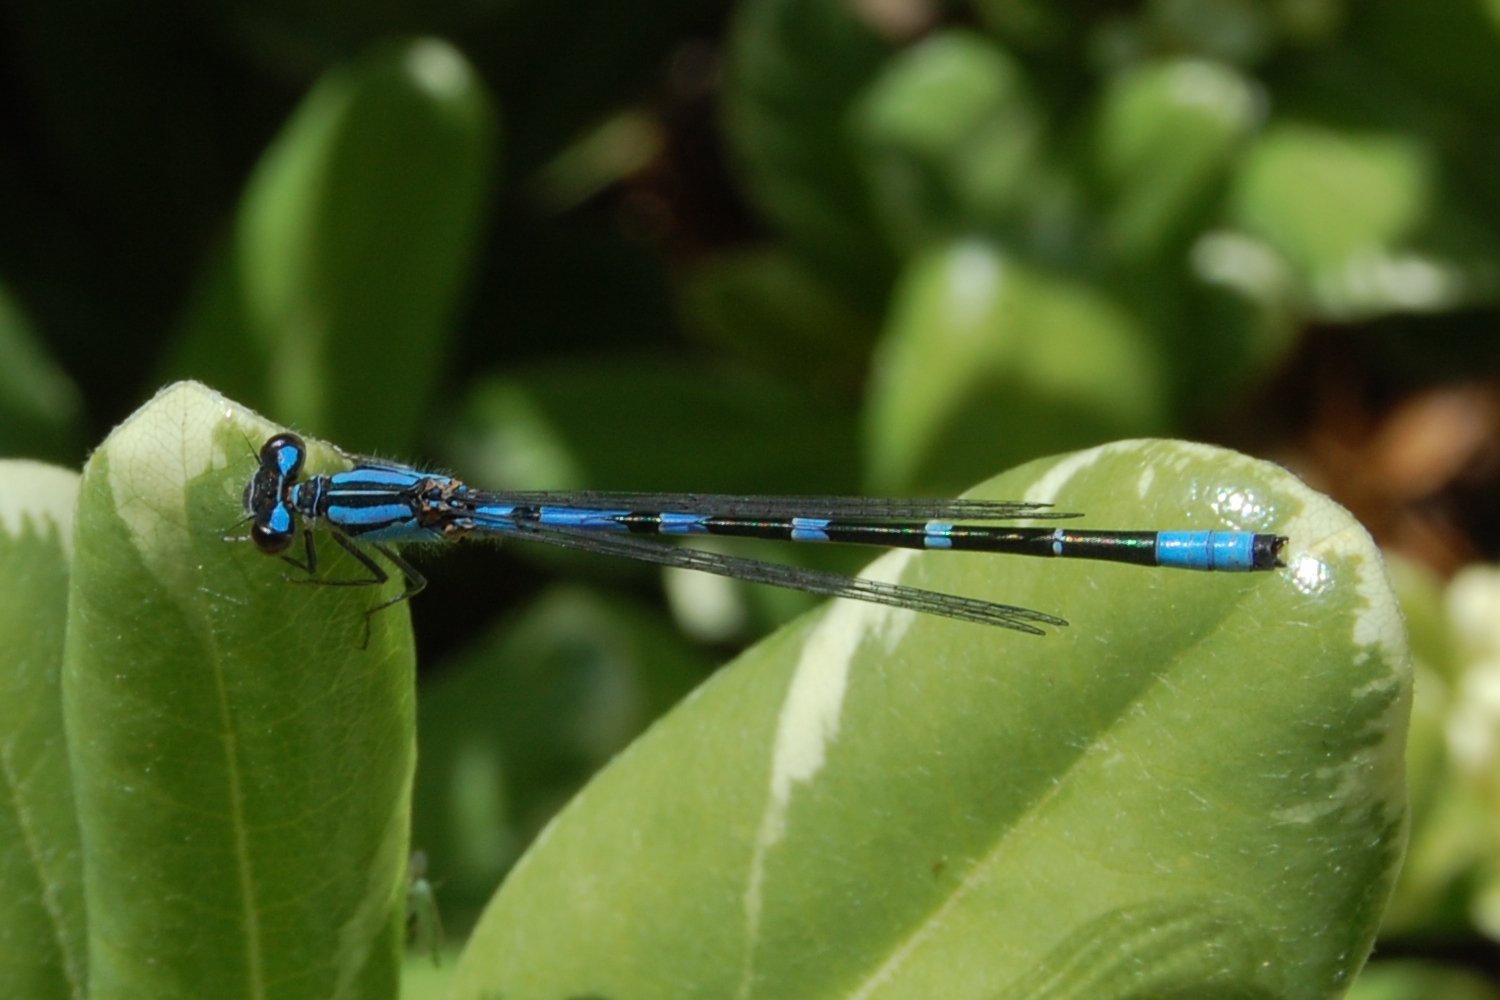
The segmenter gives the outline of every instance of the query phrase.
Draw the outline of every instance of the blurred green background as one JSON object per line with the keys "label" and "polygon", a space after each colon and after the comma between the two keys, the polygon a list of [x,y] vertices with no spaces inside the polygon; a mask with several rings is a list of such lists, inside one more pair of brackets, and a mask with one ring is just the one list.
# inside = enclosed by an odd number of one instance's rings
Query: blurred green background
{"label": "blurred green background", "polygon": [[[551,0],[86,3],[13,0],[0,9],[0,453],[78,465],[90,445],[168,379],[196,377],[280,421],[349,448],[435,465],[487,487],[947,495],[1027,458],[1135,435],[1213,440],[1281,461],[1352,509],[1393,555],[1422,658],[1413,746],[1414,852],[1379,955],[1423,960],[1369,986],[1372,996],[1438,996],[1459,966],[1478,997],[1500,966],[1500,636],[1500,586],[1482,562],[1500,557],[1500,9],[1496,0]],[[472,546],[418,556],[433,585],[415,605],[423,681],[415,843],[425,849],[450,932],[460,934],[529,840],[587,776],[731,653],[809,605],[801,596],[549,553]],[[801,550],[781,557],[849,571],[862,556]]]}

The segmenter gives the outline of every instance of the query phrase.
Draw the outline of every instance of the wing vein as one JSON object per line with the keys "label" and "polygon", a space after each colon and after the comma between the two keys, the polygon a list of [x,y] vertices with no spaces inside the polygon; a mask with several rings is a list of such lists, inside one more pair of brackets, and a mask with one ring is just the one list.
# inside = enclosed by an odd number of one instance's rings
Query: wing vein
{"label": "wing vein", "polygon": [[628,536],[606,535],[594,531],[563,526],[486,522],[479,528],[483,533],[542,543],[564,548],[604,553],[662,565],[700,571],[758,583],[763,583],[825,596],[849,598],[1039,635],[1046,633],[1036,625],[1066,626],[1066,620],[1035,610],[873,580],[666,544]]}

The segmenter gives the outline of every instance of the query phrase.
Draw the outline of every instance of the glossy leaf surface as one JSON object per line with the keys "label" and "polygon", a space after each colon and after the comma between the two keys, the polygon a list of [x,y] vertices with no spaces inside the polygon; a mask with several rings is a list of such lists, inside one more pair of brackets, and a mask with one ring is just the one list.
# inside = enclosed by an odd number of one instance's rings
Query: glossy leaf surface
{"label": "glossy leaf surface", "polygon": [[[405,605],[373,615],[365,649],[365,611],[396,587],[295,587],[284,578],[299,572],[225,535],[243,531],[241,499],[259,445],[276,427],[195,382],[167,387],[110,435],[85,468],[76,522],[63,691],[82,841],[89,916],[89,993],[94,998],[394,998],[404,903],[410,784],[414,758],[413,649]],[[324,538],[322,576],[357,580],[364,571]],[[326,448],[313,446],[309,471],[332,471],[342,462]]]}
{"label": "glossy leaf surface", "polygon": [[977,496],[1052,502],[1089,513],[1082,526],[1262,529],[1290,535],[1283,571],[1234,576],[944,553],[887,555],[867,571],[886,579],[1064,613],[1073,624],[1044,639],[839,601],[757,645],[659,723],[577,797],[516,868],[475,931],[455,978],[456,1000],[599,996],[907,998],[1218,996],[1325,998],[1341,994],[1366,955],[1401,855],[1405,793],[1402,755],[1410,688],[1405,632],[1377,552],[1349,515],[1278,468],[1208,447],[1168,441],[1129,441],[1023,466],[974,490]]}
{"label": "glossy leaf surface", "polygon": [[30,461],[0,460],[0,995],[13,1000],[85,1000],[87,966],[82,866],[63,721],[61,681],[74,504],[79,484],[75,472]]}

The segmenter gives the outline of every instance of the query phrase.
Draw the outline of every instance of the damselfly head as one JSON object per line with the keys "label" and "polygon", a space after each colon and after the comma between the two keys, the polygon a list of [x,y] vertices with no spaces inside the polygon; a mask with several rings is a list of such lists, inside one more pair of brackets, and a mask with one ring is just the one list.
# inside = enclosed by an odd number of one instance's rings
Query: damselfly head
{"label": "damselfly head", "polygon": [[253,522],[250,537],[260,550],[268,554],[281,554],[293,544],[296,532],[296,517],[291,506],[291,495],[294,484],[304,465],[307,447],[300,437],[288,431],[270,437],[260,449],[258,468],[246,486],[243,496],[244,507]]}

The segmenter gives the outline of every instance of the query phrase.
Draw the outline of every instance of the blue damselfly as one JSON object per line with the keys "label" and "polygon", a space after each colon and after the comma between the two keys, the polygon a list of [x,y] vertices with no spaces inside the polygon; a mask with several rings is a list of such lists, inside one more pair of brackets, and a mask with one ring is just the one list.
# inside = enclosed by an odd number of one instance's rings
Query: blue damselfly
{"label": "blue damselfly", "polygon": [[[392,546],[420,542],[447,542],[470,536],[533,541],[564,548],[597,552],[835,597],[845,597],[1040,635],[1044,625],[1063,626],[1067,621],[1044,612],[889,583],[672,545],[649,537],[724,536],[1100,560],[1205,571],[1256,571],[1277,568],[1286,537],[1241,531],[1111,531],[993,524],[1013,520],[1067,520],[1080,515],[1055,511],[1049,505],[1007,501],[748,496],[696,494],[483,491],[452,477],[375,459],[351,457],[351,470],[301,478],[308,449],[297,435],[282,432],[266,441],[243,497],[252,539],[261,552],[280,556],[315,579],[319,562],[311,528],[318,523],[371,574],[366,579],[316,582],[347,586],[385,584],[391,577],[367,547],[402,573],[403,592],[368,613],[413,597],[427,582]],[[300,533],[305,541],[302,562],[288,555]]]}

